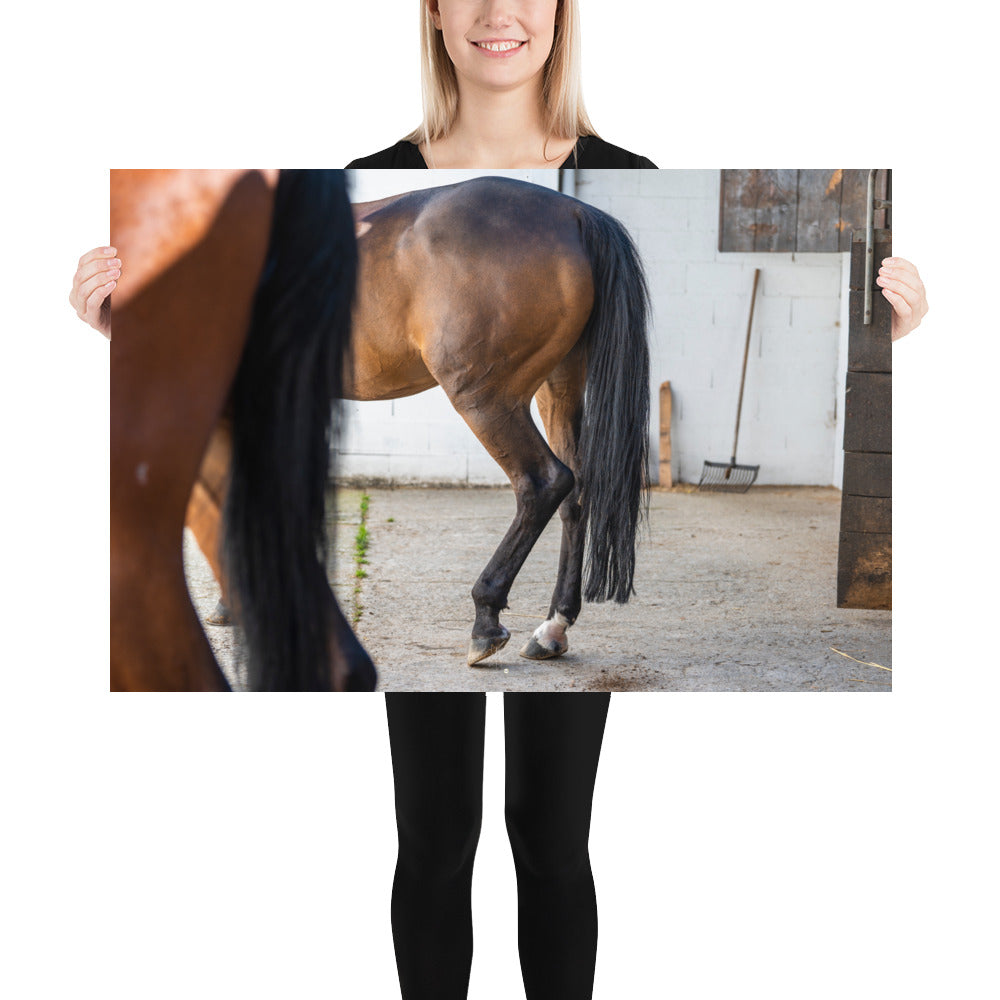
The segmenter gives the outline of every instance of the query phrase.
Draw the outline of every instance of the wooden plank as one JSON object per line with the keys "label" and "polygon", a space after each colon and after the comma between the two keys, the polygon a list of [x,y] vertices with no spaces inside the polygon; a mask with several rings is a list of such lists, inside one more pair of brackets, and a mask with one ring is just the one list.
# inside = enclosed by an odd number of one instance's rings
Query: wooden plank
{"label": "wooden plank", "polygon": [[[888,198],[889,191],[888,186],[890,171],[883,169],[881,170],[876,170],[874,189],[874,198],[884,200]],[[884,229],[888,228],[886,220],[887,218],[887,210],[879,208],[874,210],[873,217],[873,227],[877,229]]]}
{"label": "wooden plank", "polygon": [[[851,247],[849,313],[850,333],[848,347],[848,369],[852,371],[879,372],[891,372],[891,306],[882,294],[879,286],[873,284],[872,299],[872,323],[864,326],[864,289],[866,246],[864,230],[856,230]],[[886,229],[874,230],[875,242],[873,280],[883,259],[892,253],[891,233]]]}
{"label": "wooden plank", "polygon": [[891,374],[850,372],[847,375],[844,448],[845,452],[869,452],[890,453],[892,449],[891,432]]}
{"label": "wooden plank", "polygon": [[719,243],[719,252],[749,252],[754,250],[754,227],[755,197],[752,179],[753,171],[741,170],[721,170]]}
{"label": "wooden plank", "polygon": [[839,251],[850,251],[853,231],[859,229],[864,230],[866,223],[867,184],[868,170],[842,169],[842,183]]}
{"label": "wooden plank", "polygon": [[892,502],[890,497],[875,497],[843,495],[841,511],[841,530],[845,532],[876,533],[891,534],[891,510]]}
{"label": "wooden plank", "polygon": [[671,460],[672,456],[671,441],[672,399],[669,380],[661,384],[659,396],[660,427],[659,450],[659,486],[667,488],[673,487],[672,481]]}
{"label": "wooden plank", "polygon": [[[850,251],[853,230],[865,227],[866,219],[868,169],[841,169],[803,170],[761,169],[721,171],[719,234],[719,250],[723,252],[823,252]],[[876,197],[888,199],[891,189],[890,171],[879,170],[876,179]],[[884,227],[888,212],[879,209],[875,215],[875,227]]]}
{"label": "wooden plank", "polygon": [[792,252],[795,247],[797,208],[797,192],[798,170],[788,170],[771,169],[753,171],[756,188],[756,209],[754,215],[754,250],[760,252]]}
{"label": "wooden plank", "polygon": [[891,556],[892,540],[890,533],[840,532],[840,555],[838,566],[837,601],[838,607],[891,610],[892,604],[891,580],[892,574],[892,560]]}
{"label": "wooden plank", "polygon": [[798,202],[795,247],[795,252],[835,252],[839,250],[840,232],[839,228],[842,192],[842,170],[800,170],[798,180]]}
{"label": "wooden plank", "polygon": [[892,494],[892,454],[864,453],[845,453],[844,467],[843,494],[847,496],[890,498]]}

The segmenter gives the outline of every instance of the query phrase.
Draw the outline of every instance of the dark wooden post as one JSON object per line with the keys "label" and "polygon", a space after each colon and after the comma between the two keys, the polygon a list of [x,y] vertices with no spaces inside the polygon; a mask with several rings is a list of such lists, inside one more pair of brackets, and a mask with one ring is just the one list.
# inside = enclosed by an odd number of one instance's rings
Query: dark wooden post
{"label": "dark wooden post", "polygon": [[[844,472],[838,569],[838,607],[891,609],[891,308],[876,285],[873,292],[871,325],[863,324],[866,243],[864,230],[856,230],[851,247],[848,365],[845,405]],[[874,274],[883,258],[891,255],[891,230],[875,229]]]}

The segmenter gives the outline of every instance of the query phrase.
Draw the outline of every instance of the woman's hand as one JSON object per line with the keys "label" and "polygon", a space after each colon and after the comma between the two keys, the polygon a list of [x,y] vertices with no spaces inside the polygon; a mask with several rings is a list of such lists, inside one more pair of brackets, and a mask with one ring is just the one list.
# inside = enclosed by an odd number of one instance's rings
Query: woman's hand
{"label": "woman's hand", "polygon": [[924,285],[915,266],[907,260],[896,257],[883,259],[876,282],[882,289],[882,293],[892,307],[891,334],[892,341],[896,341],[916,328],[928,311],[928,307]]}
{"label": "woman's hand", "polygon": [[79,317],[110,339],[111,335],[108,311],[101,308],[116,285],[121,273],[121,262],[116,256],[115,247],[100,247],[92,250],[82,256],[75,274],[69,300]]}

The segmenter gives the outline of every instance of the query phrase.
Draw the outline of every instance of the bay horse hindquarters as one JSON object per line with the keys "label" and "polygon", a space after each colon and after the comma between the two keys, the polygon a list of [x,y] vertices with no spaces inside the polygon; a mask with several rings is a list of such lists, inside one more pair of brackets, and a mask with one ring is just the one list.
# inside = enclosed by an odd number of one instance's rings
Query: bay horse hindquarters
{"label": "bay horse hindquarters", "polygon": [[[612,217],[584,203],[539,186],[493,176],[416,193],[355,211],[368,224],[360,240],[361,274],[355,333],[354,399],[392,398],[440,383],[455,408],[511,480],[517,504],[514,521],[473,588],[476,615],[467,659],[471,666],[504,647],[510,634],[499,620],[514,579],[541,532],[558,508],[564,524],[557,581],[547,619],[520,652],[531,659],[558,656],[569,648],[564,634],[580,612],[585,540],[588,546],[586,599],[627,601],[633,589],[635,535],[642,507],[648,448],[649,370],[647,335],[648,294],[640,258],[625,228]],[[530,403],[536,393],[548,437],[547,443],[530,416]]]}
{"label": "bay horse hindquarters", "polygon": [[[323,571],[323,500],[329,451],[316,445],[329,439],[330,398],[337,394],[341,357],[349,341],[349,312],[354,280],[354,241],[343,175],[334,171],[112,171],[112,238],[128,269],[115,294],[111,356],[111,450],[111,688],[155,690],[228,689],[186,593],[181,547],[185,511],[207,443],[232,393],[234,446],[230,516],[226,520],[229,587],[245,628],[249,687],[270,689],[323,689],[374,686],[374,669],[337,609]],[[249,422],[253,409],[270,427]],[[262,609],[261,585],[269,603]]]}

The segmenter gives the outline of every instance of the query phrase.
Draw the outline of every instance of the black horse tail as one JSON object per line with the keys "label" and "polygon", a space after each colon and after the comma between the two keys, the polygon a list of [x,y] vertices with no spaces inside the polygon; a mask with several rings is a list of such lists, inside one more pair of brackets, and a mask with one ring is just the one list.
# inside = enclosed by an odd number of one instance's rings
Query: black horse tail
{"label": "black horse tail", "polygon": [[255,298],[247,341],[232,391],[233,435],[231,474],[225,511],[223,552],[233,611],[243,631],[248,687],[252,690],[332,690],[330,629],[335,612],[326,573],[325,496],[330,474],[333,399],[340,397],[345,354],[349,347],[357,262],[353,218],[341,170],[282,170],[277,184],[268,250]]}
{"label": "black horse tail", "polygon": [[588,550],[584,596],[589,602],[611,599],[624,604],[634,592],[635,541],[639,520],[648,510],[647,483],[649,400],[649,353],[647,333],[649,296],[643,265],[629,233],[617,220],[590,206],[581,206],[581,232],[593,270],[594,306],[583,335],[587,356],[586,390],[579,449],[579,483],[582,509],[587,525]]}

